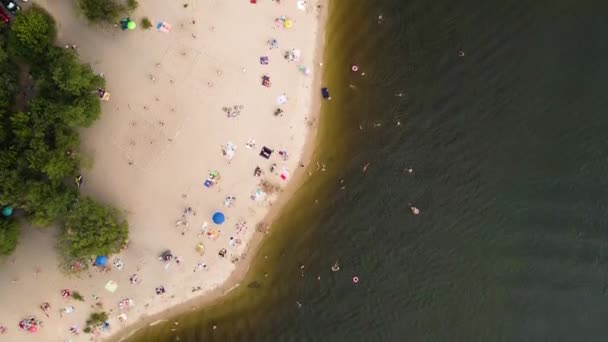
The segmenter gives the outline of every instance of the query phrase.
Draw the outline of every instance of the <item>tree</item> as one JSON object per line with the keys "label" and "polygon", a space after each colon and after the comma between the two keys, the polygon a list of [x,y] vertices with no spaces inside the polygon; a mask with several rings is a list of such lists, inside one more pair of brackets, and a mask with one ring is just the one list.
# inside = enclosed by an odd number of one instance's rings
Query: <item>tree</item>
{"label": "tree", "polygon": [[124,9],[124,7],[113,0],[78,0],[79,6],[85,16],[89,20],[96,23],[103,22],[114,22],[118,20],[119,15]]}
{"label": "tree", "polygon": [[15,52],[19,56],[27,59],[34,64],[38,64],[45,60],[46,54],[50,46],[52,46],[56,36],[56,26],[54,20],[45,10],[38,6],[34,5],[16,17],[11,26],[9,41],[9,45]]}
{"label": "tree", "polygon": [[14,219],[10,218],[0,218],[0,255],[7,255],[11,253],[15,250],[18,241],[19,235],[19,228],[17,223]]}
{"label": "tree", "polygon": [[1,65],[0,68],[0,110],[7,110],[11,107],[14,102],[15,97],[17,90],[17,79],[16,74],[13,69],[7,66]]}
{"label": "tree", "polygon": [[100,204],[89,198],[85,198],[80,200],[70,211],[67,215],[64,225],[61,239],[61,243],[63,251],[68,257],[77,258],[87,257],[95,255],[104,255],[117,252],[123,247],[126,242],[128,234],[128,224],[124,219],[119,211],[113,208]]}
{"label": "tree", "polygon": [[65,51],[64,53],[56,57],[51,66],[51,72],[53,83],[58,89],[62,91],[64,97],[78,97],[90,94],[94,91],[103,86],[103,79],[99,76],[93,73],[90,66],[79,63],[74,53],[70,51]]}
{"label": "tree", "polygon": [[78,194],[75,188],[59,181],[44,182],[40,181],[30,181],[27,185],[27,192],[25,196],[25,202],[22,206],[30,215],[29,220],[33,223],[40,226],[47,226],[59,219],[63,218],[68,212],[71,206],[77,201]]}
{"label": "tree", "polygon": [[20,206],[23,201],[24,195],[26,192],[26,184],[23,176],[22,168],[19,163],[18,153],[13,150],[2,150],[0,153],[0,203],[6,204],[10,204],[16,207]]}

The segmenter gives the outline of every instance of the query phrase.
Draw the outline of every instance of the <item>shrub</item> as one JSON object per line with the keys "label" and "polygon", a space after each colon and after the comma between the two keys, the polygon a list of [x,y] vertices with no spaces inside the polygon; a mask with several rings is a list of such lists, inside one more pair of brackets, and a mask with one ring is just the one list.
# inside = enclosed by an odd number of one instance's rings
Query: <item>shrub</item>
{"label": "shrub", "polygon": [[33,64],[39,64],[45,60],[49,49],[52,45],[56,37],[56,27],[54,19],[43,9],[33,4],[31,8],[16,17],[11,26],[9,41],[9,45],[17,56],[28,59]]}
{"label": "shrub", "polygon": [[92,22],[98,23],[101,22],[115,22],[118,20],[120,13],[125,9],[122,5],[118,3],[113,0],[78,0],[78,4],[85,17]]}
{"label": "shrub", "polygon": [[84,301],[84,297],[77,291],[74,291],[72,294],[72,298],[75,300],[80,301]]}
{"label": "shrub", "polygon": [[126,6],[129,11],[133,11],[138,7],[138,3],[137,0],[127,0],[126,2]]}
{"label": "shrub", "polygon": [[141,19],[141,25],[143,29],[149,29],[153,26],[149,18],[145,17]]}
{"label": "shrub", "polygon": [[6,219],[4,218],[0,218],[0,255],[7,255],[11,253],[15,250],[18,241],[19,233],[18,225],[15,220],[10,218]]}

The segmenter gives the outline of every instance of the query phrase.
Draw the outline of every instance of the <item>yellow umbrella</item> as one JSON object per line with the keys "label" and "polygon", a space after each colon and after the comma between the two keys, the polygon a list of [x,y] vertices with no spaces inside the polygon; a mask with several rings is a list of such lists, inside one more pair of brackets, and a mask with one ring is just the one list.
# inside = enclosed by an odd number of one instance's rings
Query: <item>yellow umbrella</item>
{"label": "yellow umbrella", "polygon": [[290,19],[286,19],[284,22],[284,27],[287,28],[291,28],[293,25],[293,21]]}
{"label": "yellow umbrella", "polygon": [[201,242],[200,242],[196,245],[195,250],[198,252],[202,254],[203,253],[205,248],[204,249],[204,244]]}

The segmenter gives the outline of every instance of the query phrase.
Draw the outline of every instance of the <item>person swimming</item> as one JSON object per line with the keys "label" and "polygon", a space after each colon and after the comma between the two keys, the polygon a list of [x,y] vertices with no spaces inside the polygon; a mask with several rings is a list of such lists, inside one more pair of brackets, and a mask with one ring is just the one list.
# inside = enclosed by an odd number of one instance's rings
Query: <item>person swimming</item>
{"label": "person swimming", "polygon": [[337,260],[334,264],[333,266],[332,264],[331,270],[334,272],[336,272],[340,270],[339,264]]}

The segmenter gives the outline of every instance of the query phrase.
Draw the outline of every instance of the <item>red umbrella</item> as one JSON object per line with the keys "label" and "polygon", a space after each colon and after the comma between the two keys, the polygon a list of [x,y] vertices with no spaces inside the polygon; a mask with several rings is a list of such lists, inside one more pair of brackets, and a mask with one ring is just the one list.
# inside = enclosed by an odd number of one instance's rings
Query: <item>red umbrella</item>
{"label": "red umbrella", "polygon": [[29,329],[28,331],[32,333],[36,333],[37,331],[37,327],[36,325],[32,325]]}

